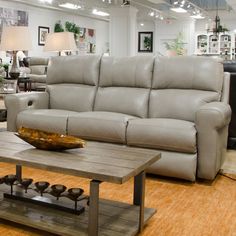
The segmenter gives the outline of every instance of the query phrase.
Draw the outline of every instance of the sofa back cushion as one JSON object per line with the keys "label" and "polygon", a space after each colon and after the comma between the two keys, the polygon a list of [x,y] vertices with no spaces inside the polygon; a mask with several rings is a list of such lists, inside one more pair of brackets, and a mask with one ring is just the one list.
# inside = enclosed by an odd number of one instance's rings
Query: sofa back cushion
{"label": "sofa back cushion", "polygon": [[152,88],[157,89],[192,89],[199,90],[212,91],[216,92],[220,94],[222,90],[223,80],[223,76],[224,72],[222,63],[215,59],[206,57],[188,56],[183,56],[179,57],[157,57],[155,60],[153,76],[153,83]]}
{"label": "sofa back cushion", "polygon": [[147,117],[148,106],[148,102],[152,78],[154,58],[151,56],[137,56],[133,57],[116,58],[112,57],[103,57],[101,63],[101,69],[99,85],[95,101],[95,105],[94,110],[99,111],[106,111],[123,113],[140,117]]}
{"label": "sofa back cushion", "polygon": [[41,75],[46,74],[46,70],[48,63],[49,59],[48,58],[38,57],[28,57],[27,60],[30,70],[31,75],[32,74]]}
{"label": "sofa back cushion", "polygon": [[48,68],[47,77],[47,84],[72,83],[79,84],[84,84],[89,85],[96,86],[98,82],[99,72],[100,60],[100,56],[96,55],[84,55],[82,56],[74,56],[58,57],[54,57],[50,60]]}
{"label": "sofa back cushion", "polygon": [[49,60],[48,58],[40,57],[28,57],[27,59],[29,66],[33,66],[40,65],[47,66],[49,61]]}
{"label": "sofa back cushion", "polygon": [[46,66],[40,65],[33,65],[35,66],[30,66],[30,74],[38,75],[42,75],[46,74],[46,69],[47,71]]}
{"label": "sofa back cushion", "polygon": [[47,90],[49,94],[50,98],[50,109],[64,109],[68,110],[81,112],[86,111],[90,111],[93,109],[94,101],[98,83],[100,62],[100,56],[94,55],[87,55],[83,56],[78,56],[56,57],[51,58],[48,66],[47,81]]}
{"label": "sofa back cushion", "polygon": [[190,121],[194,121],[195,117],[195,112],[198,108],[206,103],[220,100],[224,75],[222,63],[215,59],[203,57],[184,56],[182,57],[174,57],[168,58],[164,57],[160,58],[156,58],[154,66],[154,72],[152,88],[150,96],[149,111],[149,117],[154,118],[168,118],[181,119]]}

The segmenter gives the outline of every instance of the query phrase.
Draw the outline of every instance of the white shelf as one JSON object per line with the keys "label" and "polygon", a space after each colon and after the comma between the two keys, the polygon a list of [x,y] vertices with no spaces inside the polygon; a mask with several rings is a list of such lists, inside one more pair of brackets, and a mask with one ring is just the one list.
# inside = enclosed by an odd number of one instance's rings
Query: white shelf
{"label": "white shelf", "polygon": [[235,55],[234,54],[236,46],[235,33],[233,32],[228,32],[226,33],[221,33],[217,36],[211,33],[207,33],[197,34],[196,37],[196,50],[197,54],[206,55],[204,54],[210,55],[208,54],[221,55],[225,59],[235,59]]}

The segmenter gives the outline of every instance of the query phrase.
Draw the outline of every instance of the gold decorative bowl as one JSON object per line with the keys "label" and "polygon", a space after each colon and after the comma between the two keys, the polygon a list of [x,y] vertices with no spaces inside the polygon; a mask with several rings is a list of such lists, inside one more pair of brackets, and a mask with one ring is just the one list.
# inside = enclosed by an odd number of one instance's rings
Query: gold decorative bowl
{"label": "gold decorative bowl", "polygon": [[82,148],[84,147],[86,142],[83,140],[79,138],[72,136],[49,132],[29,128],[21,127],[15,135],[35,147],[39,149],[48,150],[63,150],[77,148]]}

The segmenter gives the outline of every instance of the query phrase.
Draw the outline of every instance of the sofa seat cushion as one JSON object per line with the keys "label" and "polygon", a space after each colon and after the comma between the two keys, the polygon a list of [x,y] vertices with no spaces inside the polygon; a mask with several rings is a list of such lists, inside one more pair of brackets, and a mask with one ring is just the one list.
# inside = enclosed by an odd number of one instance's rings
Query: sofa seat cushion
{"label": "sofa seat cushion", "polygon": [[173,119],[155,118],[157,119],[136,119],[130,120],[127,129],[127,144],[129,145],[145,147],[162,149],[163,150],[167,150],[180,152],[191,153],[196,153],[197,150],[196,145],[196,131],[194,123],[186,121]]}
{"label": "sofa seat cushion", "polygon": [[49,109],[28,109],[30,110],[25,110],[19,113],[17,117],[17,128],[24,127],[46,131],[59,133],[63,134],[67,134],[67,128],[68,116],[77,114],[75,113],[77,112],[63,110]]}
{"label": "sofa seat cushion", "polygon": [[68,134],[78,136],[85,139],[92,140],[112,142],[119,143],[126,143],[126,132],[127,124],[130,119],[136,119],[137,117],[132,116],[120,113],[106,112],[82,112],[69,117],[68,122]]}

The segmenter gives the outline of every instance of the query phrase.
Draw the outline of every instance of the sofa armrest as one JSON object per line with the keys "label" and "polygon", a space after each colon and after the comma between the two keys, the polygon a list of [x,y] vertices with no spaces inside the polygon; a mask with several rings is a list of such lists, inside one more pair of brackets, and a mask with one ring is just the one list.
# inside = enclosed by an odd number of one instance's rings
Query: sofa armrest
{"label": "sofa armrest", "polygon": [[222,164],[224,159],[224,155],[226,150],[227,145],[228,127],[230,121],[231,115],[231,109],[229,105],[225,103],[221,102],[213,102],[204,105],[199,108],[196,113],[195,119],[195,123],[197,131],[197,138],[198,160],[198,177],[212,180],[214,179]]}
{"label": "sofa armrest", "polygon": [[10,94],[5,97],[5,104],[7,111],[7,130],[10,131],[16,131],[16,122],[17,114],[22,111],[28,109],[47,109],[49,106],[49,94],[46,92],[32,92],[28,93]]}

